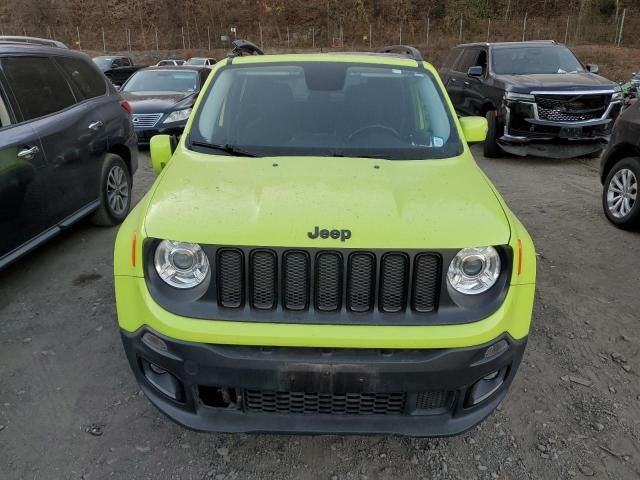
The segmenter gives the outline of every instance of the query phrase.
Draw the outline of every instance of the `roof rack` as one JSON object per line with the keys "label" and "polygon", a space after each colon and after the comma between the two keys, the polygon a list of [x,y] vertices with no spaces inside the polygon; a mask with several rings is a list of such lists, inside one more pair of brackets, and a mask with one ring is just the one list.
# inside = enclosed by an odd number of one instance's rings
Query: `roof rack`
{"label": "roof rack", "polygon": [[419,50],[414,47],[405,45],[393,45],[384,47],[376,51],[378,53],[389,53],[403,55],[412,58],[418,62],[423,62],[424,60]]}
{"label": "roof rack", "polygon": [[33,44],[53,47],[62,48],[68,48],[64,43],[54,40],[35,37],[23,36],[6,36],[2,35],[4,36],[0,36],[0,42],[13,43],[20,43]]}
{"label": "roof rack", "polygon": [[261,49],[251,42],[243,39],[239,39],[232,42],[233,50],[229,53],[228,57],[233,57],[246,55],[264,55],[264,53]]}

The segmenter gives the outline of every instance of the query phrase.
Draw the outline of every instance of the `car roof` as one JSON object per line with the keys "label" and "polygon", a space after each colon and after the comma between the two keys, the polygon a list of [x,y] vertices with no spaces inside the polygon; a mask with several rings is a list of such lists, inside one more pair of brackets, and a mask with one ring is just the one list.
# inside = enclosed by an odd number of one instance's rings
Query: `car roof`
{"label": "car roof", "polygon": [[129,58],[128,56],[122,55],[102,55],[93,57],[91,58],[95,59],[108,59],[125,58]]}
{"label": "car roof", "polygon": [[507,42],[478,42],[472,43],[460,44],[455,48],[468,47],[472,47],[483,46],[492,48],[509,47],[529,47],[552,46],[565,46],[559,43],[554,40],[535,40],[533,41]]}
{"label": "car roof", "polygon": [[90,58],[84,53],[79,51],[66,48],[43,46],[43,45],[20,42],[0,41],[0,54],[38,54],[56,56],[80,57],[85,59]]}
{"label": "car roof", "polygon": [[198,65],[164,65],[160,66],[154,65],[155,66],[150,66],[138,71],[147,70],[167,70],[188,71],[192,71],[196,72],[203,71],[211,71],[211,68],[205,67]]}
{"label": "car roof", "polygon": [[[326,53],[298,54],[285,54],[251,55],[233,57],[233,64],[261,64],[283,62],[337,62],[370,64],[391,65],[413,67],[420,66],[418,61],[406,55],[394,53],[370,52],[328,52]],[[426,61],[424,62],[432,68],[431,64]]]}

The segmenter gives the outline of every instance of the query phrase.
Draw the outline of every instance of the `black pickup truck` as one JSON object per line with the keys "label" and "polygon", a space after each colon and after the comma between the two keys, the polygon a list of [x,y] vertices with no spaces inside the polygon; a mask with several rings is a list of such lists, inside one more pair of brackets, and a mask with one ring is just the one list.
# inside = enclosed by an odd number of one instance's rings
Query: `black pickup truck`
{"label": "black pickup truck", "polygon": [[135,65],[131,57],[123,56],[99,56],[93,58],[93,61],[97,66],[114,85],[119,86],[123,84],[132,74],[141,69],[147,67],[144,65]]}
{"label": "black pickup truck", "polygon": [[487,139],[484,145],[485,156],[498,157],[503,151],[522,156],[531,155],[558,158],[567,158],[598,154],[606,144],[622,104],[622,94],[618,85],[598,75],[598,65],[583,65],[567,47],[554,41],[531,41],[527,42],[479,43],[460,45],[452,49],[440,73],[456,110],[462,115],[481,115],[486,117],[489,123]]}

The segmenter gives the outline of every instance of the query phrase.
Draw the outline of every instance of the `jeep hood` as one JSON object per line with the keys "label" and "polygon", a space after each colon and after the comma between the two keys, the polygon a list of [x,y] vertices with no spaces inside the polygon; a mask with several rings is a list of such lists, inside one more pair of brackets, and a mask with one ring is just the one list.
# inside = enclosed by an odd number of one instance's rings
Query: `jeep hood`
{"label": "jeep hood", "polygon": [[[286,246],[336,248],[451,248],[505,244],[511,239],[509,223],[496,195],[468,153],[453,159],[414,161],[391,161],[357,158],[295,157],[252,158],[209,155],[186,151],[180,148],[156,183],[145,218],[146,235],[150,237],[208,244],[248,246]],[[349,229],[352,237],[346,241],[330,238],[311,239],[307,234],[317,226],[321,229]]]}

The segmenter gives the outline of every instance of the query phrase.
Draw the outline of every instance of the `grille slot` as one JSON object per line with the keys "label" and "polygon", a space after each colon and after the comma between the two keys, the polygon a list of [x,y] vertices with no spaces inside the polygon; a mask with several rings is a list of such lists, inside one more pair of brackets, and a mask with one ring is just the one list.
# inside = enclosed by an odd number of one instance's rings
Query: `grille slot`
{"label": "grille slot", "polygon": [[162,116],[162,113],[155,114],[132,114],[132,122],[135,128],[150,128],[155,126]]}
{"label": "grille slot", "polygon": [[352,253],[349,258],[348,291],[348,308],[353,311],[358,312],[366,312],[372,310],[374,298],[375,278],[375,258],[372,254],[366,253]]}
{"label": "grille slot", "polygon": [[406,308],[407,288],[409,268],[409,261],[407,256],[402,253],[390,253],[383,256],[381,267],[380,294],[380,310],[387,312],[400,312]]}
{"label": "grille slot", "polygon": [[302,251],[286,251],[283,257],[283,303],[284,307],[290,310],[303,310],[307,308],[309,303],[309,279],[310,275],[309,266],[309,257],[307,253]]}
{"label": "grille slot", "polygon": [[252,307],[261,310],[269,310],[276,307],[277,299],[277,260],[275,252],[267,250],[257,250],[251,254],[251,303]]}
{"label": "grille slot", "polygon": [[416,402],[416,410],[436,410],[448,407],[451,396],[451,392],[442,390],[444,391],[434,391],[420,392],[417,397]]}
{"label": "grille slot", "polygon": [[563,122],[583,121],[597,119],[601,118],[605,113],[608,103],[610,97],[606,95],[586,95],[576,96],[560,95],[554,96],[535,96],[537,106],[539,119],[545,120]]}
{"label": "grille slot", "polygon": [[341,254],[336,252],[321,252],[316,257],[316,270],[315,291],[314,293],[316,308],[321,311],[334,311],[340,309],[342,301],[343,275],[343,260]]}
{"label": "grille slot", "polygon": [[219,249],[217,256],[217,286],[218,302],[221,306],[231,308],[237,308],[243,305],[244,299],[244,265],[242,252],[234,249]]}
{"label": "grille slot", "polygon": [[439,290],[440,268],[440,258],[432,254],[419,254],[414,261],[414,275],[412,295],[413,295],[413,308],[416,312],[425,313],[434,311],[436,308]]}
{"label": "grille slot", "polygon": [[404,412],[406,395],[402,393],[322,393],[284,392],[249,390],[243,392],[245,410],[250,412],[304,414],[351,415],[399,415]]}

